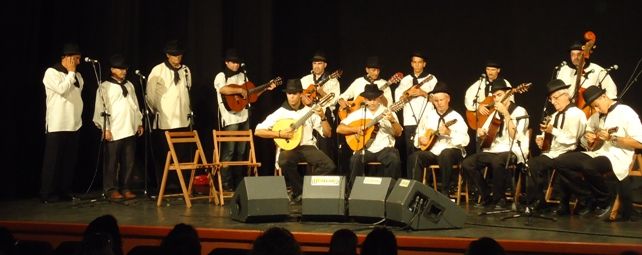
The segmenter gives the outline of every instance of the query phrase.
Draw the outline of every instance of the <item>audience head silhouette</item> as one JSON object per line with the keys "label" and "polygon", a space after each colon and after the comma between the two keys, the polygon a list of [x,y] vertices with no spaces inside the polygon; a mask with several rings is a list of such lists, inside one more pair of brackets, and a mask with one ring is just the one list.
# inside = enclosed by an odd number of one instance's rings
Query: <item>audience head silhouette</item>
{"label": "audience head silhouette", "polygon": [[301,251],[300,247],[298,243],[294,238],[291,232],[284,228],[277,227],[273,227],[265,231],[263,234],[262,234],[254,241],[252,249],[249,254],[252,255],[300,255]]}
{"label": "audience head silhouette", "polygon": [[361,255],[397,255],[397,248],[396,237],[391,231],[386,228],[381,227],[377,227],[370,232],[367,236],[362,245]]}
{"label": "audience head silhouette", "polygon": [[190,225],[180,223],[175,226],[166,237],[162,240],[161,245],[162,254],[171,255],[201,255],[201,246],[199,238],[197,233],[195,229]]}
{"label": "audience head silhouette", "polygon": [[92,235],[99,233],[107,234],[114,255],[123,255],[122,242],[120,233],[117,221],[115,217],[111,215],[103,215],[91,221],[85,230],[84,235],[87,239],[88,235],[92,238],[98,238]]}
{"label": "audience head silhouette", "polygon": [[329,252],[330,255],[357,255],[356,250],[358,242],[356,234],[352,231],[348,229],[340,229],[335,231],[331,238]]}
{"label": "audience head silhouette", "polygon": [[504,250],[498,242],[491,238],[487,237],[482,237],[477,240],[471,242],[465,254],[466,255],[503,255],[505,254]]}

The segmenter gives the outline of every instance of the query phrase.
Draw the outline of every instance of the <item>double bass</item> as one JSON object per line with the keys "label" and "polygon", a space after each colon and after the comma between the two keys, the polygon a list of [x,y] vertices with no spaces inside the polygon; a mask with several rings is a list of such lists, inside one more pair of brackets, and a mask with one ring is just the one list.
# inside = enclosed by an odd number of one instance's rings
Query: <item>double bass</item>
{"label": "double bass", "polygon": [[596,36],[592,31],[588,31],[583,35],[586,42],[582,47],[582,51],[580,54],[579,65],[578,63],[577,68],[575,86],[575,100],[577,107],[581,109],[585,114],[588,119],[593,113],[593,111],[591,107],[587,105],[583,94],[586,89],[581,87],[582,83],[582,78],[585,74],[584,70],[586,62],[589,58],[593,48],[595,47]]}

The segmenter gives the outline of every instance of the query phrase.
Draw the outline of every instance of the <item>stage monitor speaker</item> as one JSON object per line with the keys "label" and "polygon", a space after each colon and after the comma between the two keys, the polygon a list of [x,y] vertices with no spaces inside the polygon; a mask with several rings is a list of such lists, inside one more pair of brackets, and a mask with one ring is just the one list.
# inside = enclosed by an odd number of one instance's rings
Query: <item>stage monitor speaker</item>
{"label": "stage monitor speaker", "polygon": [[304,177],[304,181],[302,199],[302,218],[306,220],[333,220],[338,221],[346,219],[345,198],[345,176],[311,176],[309,175]]}
{"label": "stage monitor speaker", "polygon": [[409,227],[414,230],[435,229],[443,229],[462,228],[466,218],[466,212],[447,197],[424,184],[414,180],[398,179],[386,201],[386,218],[399,225]]}
{"label": "stage monitor speaker", "polygon": [[370,177],[358,176],[355,180],[348,201],[348,208],[349,216],[354,218],[358,221],[370,221],[385,218],[385,205],[386,199],[391,190],[394,183],[393,179],[389,177]]}
{"label": "stage monitor speaker", "polygon": [[259,176],[257,177],[245,177],[240,183],[236,190],[232,200],[231,215],[232,219],[243,222],[251,222],[253,223],[260,222],[283,221],[289,216],[289,201],[285,184],[285,180],[283,176]]}

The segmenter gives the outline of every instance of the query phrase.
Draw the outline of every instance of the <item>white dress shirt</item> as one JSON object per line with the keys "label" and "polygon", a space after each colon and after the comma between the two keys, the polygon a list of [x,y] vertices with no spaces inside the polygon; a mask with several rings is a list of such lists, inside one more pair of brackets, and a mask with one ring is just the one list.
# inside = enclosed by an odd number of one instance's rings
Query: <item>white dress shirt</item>
{"label": "white dress shirt", "polygon": [[[430,101],[425,97],[414,97],[404,106],[403,111],[403,126],[413,126],[417,125],[418,120],[423,119],[426,114],[434,107]],[[413,86],[413,75],[406,75],[400,82],[398,87],[396,88],[394,96],[395,98],[395,102],[399,101],[404,92]],[[428,93],[432,91],[434,87],[437,82],[437,78],[429,74],[429,75],[418,79],[418,82],[422,82],[423,80],[427,79],[432,76],[432,80],[425,83],[419,88]]]}
{"label": "white dress shirt", "polygon": [[[354,99],[360,95],[364,90],[366,85],[371,84],[365,77],[359,77],[353,81],[350,85],[339,97],[340,98],[346,100]],[[389,86],[383,90],[383,94],[387,101],[390,106],[393,102],[392,94]],[[388,81],[381,79],[379,79],[374,82],[380,90]]]}
{"label": "white dress shirt", "polygon": [[[553,137],[549,151],[542,154],[552,159],[556,158],[560,155],[569,151],[573,151],[577,148],[577,144],[584,132],[586,126],[587,120],[585,113],[575,106],[570,106],[562,115],[558,110],[552,115],[550,125],[554,124],[555,118],[559,118],[557,126],[553,126],[552,133]],[[544,138],[544,133],[537,136]]]}
{"label": "white dress shirt", "polygon": [[246,81],[245,75],[241,72],[225,79],[225,75],[224,72],[219,72],[216,76],[214,80],[214,87],[216,91],[217,97],[218,108],[221,115],[221,125],[224,127],[229,125],[241,123],[247,121],[248,117],[248,109],[246,108],[239,112],[234,112],[228,111],[225,107],[223,100],[223,95],[220,94],[220,89],[225,86],[230,84],[243,85]]}
{"label": "white dress shirt", "polygon": [[[489,148],[483,149],[484,152],[497,153],[512,151],[517,156],[517,163],[521,163],[525,162],[525,157],[527,157],[529,152],[529,139],[527,130],[529,126],[529,120],[528,118],[517,121],[516,118],[528,115],[527,111],[521,106],[516,106],[516,107],[511,114],[511,119],[506,121],[512,121],[516,126],[516,132],[514,141],[510,137],[508,130],[508,124],[504,123],[502,130],[499,130],[497,135]],[[488,130],[493,117],[499,119],[500,112],[494,111],[486,121],[481,129]],[[514,143],[511,151],[511,143]],[[519,141],[521,146],[516,143]],[[503,134],[500,137],[499,133]]]}
{"label": "white dress shirt", "polygon": [[[388,147],[394,147],[395,143],[394,129],[391,122],[384,117],[378,122],[379,126],[379,130],[370,146],[366,150],[372,153],[376,153]],[[366,108],[363,109],[365,110],[355,111],[349,114],[345,119],[341,121],[341,124],[348,125],[351,123],[362,119],[373,120],[378,116],[384,113],[387,109],[387,107],[380,105],[375,112],[373,112]],[[392,115],[398,123],[397,115],[393,113]],[[368,123],[366,121],[366,126]]]}
{"label": "white dress shirt", "polygon": [[[45,132],[76,131],[82,126],[82,121],[81,116],[83,108],[83,102],[81,96],[81,92],[85,83],[80,73],[76,72],[63,73],[53,68],[48,68],[45,73],[43,78],[43,82],[46,94],[46,109]],[[77,80],[79,87],[73,85]]]}
{"label": "white dress shirt", "polygon": [[[587,132],[595,132],[601,129],[609,129],[617,126],[619,130],[611,134],[618,137],[630,137],[642,143],[642,126],[638,114],[630,107],[619,103],[614,109],[609,112],[606,116],[601,118],[599,113],[595,113],[589,118],[586,129]],[[602,147],[595,151],[589,151],[583,152],[594,158],[600,156],[604,156],[608,158],[612,166],[614,173],[618,180],[622,180],[628,176],[630,165],[633,159],[634,150],[623,147],[615,146],[613,143],[606,141]],[[583,145],[587,141],[582,137]]]}
{"label": "white dress shirt", "polygon": [[[340,84],[338,80],[336,79],[330,79],[322,86],[320,87],[327,93],[334,93],[335,95],[333,99],[327,104],[331,111],[335,109],[335,105],[339,97],[340,93]],[[310,74],[305,76],[300,79],[302,86],[304,90],[308,88],[308,86],[315,84],[314,78],[318,78],[319,77],[314,77],[315,75],[314,74]],[[330,75],[330,72],[325,74]]]}
{"label": "white dress shirt", "polygon": [[[602,80],[601,87],[606,90],[607,97],[613,99],[617,99],[617,89],[616,85],[608,73],[606,73],[606,70],[600,66],[594,63],[589,63],[588,67],[586,67],[584,71],[585,75],[588,74],[588,79],[586,79],[587,75],[582,77],[580,83],[582,88],[587,88],[594,85],[598,85]],[[572,86],[568,89],[571,99],[575,94],[576,90],[575,86],[576,80],[576,71],[575,67],[571,68],[569,65],[565,65],[560,68],[556,79],[561,79],[566,84]]]}
{"label": "white dress shirt", "polygon": [[455,119],[457,121],[449,127],[450,131],[450,135],[445,135],[437,134],[435,143],[429,151],[438,156],[444,149],[455,148],[460,149],[464,158],[466,155],[465,147],[469,144],[470,138],[468,134],[468,128],[462,116],[454,110],[449,112],[443,116],[443,122],[439,121],[440,117],[436,110],[432,110],[427,114],[426,118],[421,119],[417,129],[417,134],[414,140],[414,146],[419,149],[419,138],[424,135],[427,130],[431,129],[438,133],[439,125],[445,125],[445,123]]}
{"label": "white dress shirt", "polygon": [[157,119],[154,124],[154,128],[164,129],[163,130],[187,127],[190,123],[187,115],[191,114],[190,103],[189,90],[191,86],[191,72],[187,66],[182,65],[178,71],[179,77],[178,83],[174,83],[174,72],[163,62],[154,67],[148,76],[147,89],[147,100],[149,105],[156,114]]}
{"label": "white dress shirt", "polygon": [[[265,120],[257,125],[255,129],[264,129],[271,130],[277,121],[285,119],[291,119],[296,122],[312,109],[311,107],[305,106],[297,110],[290,109],[288,104],[287,108],[283,105],[287,105],[287,100],[284,104],[273,113],[267,116]],[[316,140],[312,132],[314,128],[323,137],[323,130],[321,124],[321,118],[315,113],[314,113],[304,122],[303,127],[302,137],[300,145],[307,145],[316,146]]]}
{"label": "white dress shirt", "polygon": [[115,141],[135,135],[139,126],[142,126],[142,114],[139,108],[135,90],[131,82],[127,81],[124,85],[128,92],[128,96],[124,98],[122,89],[119,85],[109,81],[104,81],[97,90],[94,110],[93,121],[99,129],[103,129],[103,118],[101,114],[107,107],[106,111],[109,115],[106,122],[106,129],[111,131],[113,140]]}

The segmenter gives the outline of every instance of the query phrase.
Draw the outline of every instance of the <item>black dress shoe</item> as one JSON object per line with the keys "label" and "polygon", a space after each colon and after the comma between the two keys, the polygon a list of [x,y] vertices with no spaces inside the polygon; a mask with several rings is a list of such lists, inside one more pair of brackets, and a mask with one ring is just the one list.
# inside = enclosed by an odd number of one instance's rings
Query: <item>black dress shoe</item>
{"label": "black dress shoe", "polygon": [[300,194],[298,195],[293,197],[290,202],[291,205],[301,204],[302,200],[302,194]]}
{"label": "black dress shoe", "polygon": [[609,205],[603,208],[599,206],[594,210],[594,214],[596,217],[601,219],[606,217],[610,215],[611,209],[612,208],[611,205]]}
{"label": "black dress shoe", "polygon": [[560,216],[563,216],[570,215],[570,209],[568,205],[560,204],[553,210],[553,214]]}
{"label": "black dress shoe", "polygon": [[595,207],[591,204],[588,204],[580,203],[576,206],[575,211],[575,212],[577,215],[584,216],[590,213],[594,210]]}

